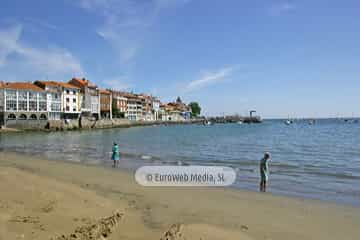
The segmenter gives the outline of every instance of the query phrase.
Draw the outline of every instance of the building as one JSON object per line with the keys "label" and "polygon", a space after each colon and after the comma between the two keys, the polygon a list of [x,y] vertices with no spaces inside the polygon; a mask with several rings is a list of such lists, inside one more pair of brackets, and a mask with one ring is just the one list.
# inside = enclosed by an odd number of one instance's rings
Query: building
{"label": "building", "polygon": [[152,101],[151,103],[153,115],[155,121],[161,120],[160,119],[160,104],[161,104],[160,100],[155,97],[152,97]]}
{"label": "building", "polygon": [[85,78],[79,79],[81,78],[74,78],[69,81],[69,85],[70,84],[74,85],[80,88],[80,91],[82,95],[81,104],[81,114],[85,116],[92,116],[98,118],[96,119],[100,118],[100,95],[98,87]]}
{"label": "building", "polygon": [[148,121],[155,121],[154,116],[152,108],[152,97],[148,95],[143,94],[139,95],[139,96],[142,101],[143,109],[143,120]]}
{"label": "building", "polygon": [[5,125],[7,126],[12,125],[17,126],[21,126],[25,124],[39,124],[41,120],[43,122],[47,122],[48,116],[48,100],[47,91],[31,83],[25,82],[14,82],[10,83],[2,83],[0,86],[0,117],[1,125]]}
{"label": "building", "polygon": [[127,98],[127,118],[130,120],[137,121],[144,120],[144,114],[143,105],[144,99],[138,95],[132,93],[128,93],[124,96]]}
{"label": "building", "polygon": [[76,119],[79,117],[81,110],[81,101],[80,88],[71,84],[61,82],[51,81],[37,81],[33,83],[48,92],[48,100],[49,120],[72,119]]}
{"label": "building", "polygon": [[175,101],[177,102],[171,102],[167,104],[161,106],[161,119],[165,121],[180,121],[189,120],[191,117],[191,111],[190,107],[180,101]]}
{"label": "building", "polygon": [[100,110],[101,118],[107,118],[112,119],[112,95],[110,91],[106,90],[100,90]]}
{"label": "building", "polygon": [[127,93],[112,90],[111,92],[112,94],[112,105],[113,111],[112,113],[114,118],[127,118],[127,100],[129,100],[125,97]]}

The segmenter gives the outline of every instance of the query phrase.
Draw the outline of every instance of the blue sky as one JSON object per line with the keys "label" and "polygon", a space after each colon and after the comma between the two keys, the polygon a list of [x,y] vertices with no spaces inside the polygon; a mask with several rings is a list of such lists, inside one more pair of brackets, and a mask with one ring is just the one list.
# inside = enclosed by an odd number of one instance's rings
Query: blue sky
{"label": "blue sky", "polygon": [[360,20],[359,15],[360,5],[359,1],[327,1],[237,0],[60,0],[56,1],[40,0],[2,0],[0,4],[0,79],[6,81],[48,79],[65,81],[74,76],[83,76],[102,86],[155,94],[165,101],[171,101],[180,95],[184,101],[199,101],[205,114],[212,115],[240,113],[245,115],[249,109],[255,109],[264,117],[327,117],[360,115],[360,76]]}

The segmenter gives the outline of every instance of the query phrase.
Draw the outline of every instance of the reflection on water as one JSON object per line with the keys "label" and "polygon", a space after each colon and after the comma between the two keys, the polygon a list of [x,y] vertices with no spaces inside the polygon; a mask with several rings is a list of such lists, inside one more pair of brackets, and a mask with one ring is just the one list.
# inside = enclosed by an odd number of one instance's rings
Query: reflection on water
{"label": "reflection on water", "polygon": [[258,162],[264,151],[272,152],[271,173],[271,191],[278,193],[298,196],[331,200],[354,204],[360,204],[360,187],[358,183],[360,179],[360,124],[351,124],[338,120],[318,120],[315,125],[310,125],[305,122],[297,122],[291,125],[286,125],[281,121],[267,121],[258,125],[234,124],[206,126],[198,125],[191,125],[140,127],[125,129],[113,129],[90,131],[77,131],[71,132],[4,134],[0,135],[0,150],[41,154],[50,159],[58,159],[95,164],[102,164],[111,165],[110,153],[113,142],[116,141],[120,146],[123,167],[133,169],[142,165],[177,164],[222,165],[231,166],[237,170],[238,178],[235,187],[257,190],[258,180]]}

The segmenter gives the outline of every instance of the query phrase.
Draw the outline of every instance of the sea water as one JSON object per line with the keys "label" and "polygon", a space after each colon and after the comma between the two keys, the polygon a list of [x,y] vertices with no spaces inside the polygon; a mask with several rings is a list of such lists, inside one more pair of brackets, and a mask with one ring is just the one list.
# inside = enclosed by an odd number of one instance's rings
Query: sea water
{"label": "sea water", "polygon": [[281,120],[266,120],[260,124],[217,124],[209,126],[197,125],[180,125],[141,127],[87,131],[76,131],[43,133],[39,132],[0,134],[0,151],[6,151],[35,154],[39,154],[49,159],[75,161],[90,164],[100,164],[111,165],[111,152],[113,141],[120,145],[121,157],[120,167],[133,171],[140,166],[149,165],[189,165],[228,166],[234,168],[237,173],[237,179],[232,187],[257,191],[259,180],[259,162],[265,151],[271,152],[269,192],[279,194],[332,201],[360,206],[360,123],[348,122],[338,119],[321,119],[311,125],[305,120],[295,121],[292,125],[287,125]]}

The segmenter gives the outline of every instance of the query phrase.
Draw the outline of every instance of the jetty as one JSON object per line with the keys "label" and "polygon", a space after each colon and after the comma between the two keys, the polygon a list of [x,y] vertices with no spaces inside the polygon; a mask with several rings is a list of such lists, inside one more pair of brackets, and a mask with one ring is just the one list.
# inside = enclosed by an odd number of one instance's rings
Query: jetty
{"label": "jetty", "polygon": [[262,122],[262,118],[253,114],[257,112],[255,110],[251,110],[249,116],[232,115],[223,116],[209,117],[205,118],[204,121],[205,122],[218,123],[222,124],[227,123],[245,123],[249,124],[256,123],[260,123]]}

